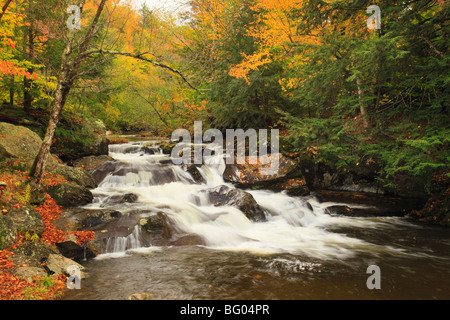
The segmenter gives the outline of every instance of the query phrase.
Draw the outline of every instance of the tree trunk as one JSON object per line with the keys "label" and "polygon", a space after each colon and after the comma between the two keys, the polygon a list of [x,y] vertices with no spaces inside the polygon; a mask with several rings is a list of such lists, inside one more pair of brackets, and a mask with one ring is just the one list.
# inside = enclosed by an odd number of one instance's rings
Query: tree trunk
{"label": "tree trunk", "polygon": [[[74,60],[70,61],[69,57],[72,52],[74,41],[74,35],[76,31],[69,31],[69,38],[62,56],[61,63],[61,69],[56,90],[49,122],[45,136],[39,152],[30,171],[30,175],[33,179],[34,187],[39,187],[45,173],[46,164],[50,153],[50,148],[52,144],[57,125],[59,121],[60,114],[65,104],[71,89],[78,75],[78,70],[82,63],[85,57],[85,53],[88,48],[90,42],[94,35],[94,31],[105,6],[107,0],[102,0],[97,9],[96,15],[82,43],[78,54]],[[85,1],[81,1],[81,7],[83,6]]]}
{"label": "tree trunk", "polygon": [[14,103],[15,89],[15,76],[13,75],[11,75],[11,84],[9,90],[10,102],[9,100],[10,107],[14,107]]}
{"label": "tree trunk", "polygon": [[2,8],[0,12],[0,20],[1,20],[4,14],[8,8],[8,7],[12,1],[13,0],[7,0],[3,7]]}
{"label": "tree trunk", "polygon": [[361,116],[363,120],[363,127],[366,129],[368,129],[370,125],[370,124],[367,112],[367,107],[365,103],[363,95],[362,84],[361,80],[357,75],[356,80],[357,86],[359,99],[360,103],[360,110]]}
{"label": "tree trunk", "polygon": [[[24,99],[23,105],[24,109],[28,114],[32,108],[33,96],[31,91],[32,87],[33,80],[24,75],[23,79],[24,87],[23,93]],[[27,48],[28,61],[33,62],[34,58],[34,48],[33,27],[31,22],[30,25],[26,32],[24,36],[24,48]],[[35,71],[32,67],[26,70],[31,74]],[[29,10],[31,13],[31,9],[29,6]]]}
{"label": "tree trunk", "polygon": [[61,71],[57,86],[54,100],[52,104],[52,110],[44,139],[39,152],[35,160],[29,176],[32,176],[36,185],[40,184],[45,173],[45,169],[53,139],[59,119],[60,114],[71,88],[67,84],[67,79],[69,71],[68,66],[69,55],[72,52],[73,38],[70,38],[63,53],[61,63]]}

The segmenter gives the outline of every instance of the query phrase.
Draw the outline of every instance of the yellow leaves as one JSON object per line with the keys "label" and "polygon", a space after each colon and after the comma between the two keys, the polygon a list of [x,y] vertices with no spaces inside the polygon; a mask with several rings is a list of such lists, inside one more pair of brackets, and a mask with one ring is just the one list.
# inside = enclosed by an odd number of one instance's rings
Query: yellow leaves
{"label": "yellow leaves", "polygon": [[272,62],[271,55],[268,50],[264,50],[256,53],[253,55],[248,55],[243,54],[244,58],[243,62],[232,68],[229,73],[231,77],[232,76],[239,79],[244,79],[249,84],[248,75],[251,70],[257,70],[259,67]]}

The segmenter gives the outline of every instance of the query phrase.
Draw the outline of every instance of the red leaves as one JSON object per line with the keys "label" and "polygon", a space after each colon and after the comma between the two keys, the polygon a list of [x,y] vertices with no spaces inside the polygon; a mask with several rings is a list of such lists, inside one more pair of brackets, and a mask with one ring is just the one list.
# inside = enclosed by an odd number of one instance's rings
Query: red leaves
{"label": "red leaves", "polygon": [[46,193],[46,201],[42,206],[35,208],[42,217],[45,226],[45,230],[41,238],[41,240],[47,243],[54,245],[59,242],[64,242],[67,234],[72,234],[76,236],[77,240],[77,244],[81,246],[86,242],[95,239],[95,231],[72,231],[68,233],[61,230],[57,228],[53,225],[53,221],[59,219],[62,212],[61,207]]}
{"label": "red leaves", "polygon": [[64,232],[53,225],[52,221],[59,219],[60,215],[62,212],[61,207],[46,193],[46,199],[45,203],[35,209],[41,216],[44,222],[45,230],[41,238],[41,240],[47,243],[54,245],[59,242],[64,242]]}
{"label": "red leaves", "polygon": [[19,240],[10,248],[0,251],[0,300],[25,300],[30,299],[47,300],[56,298],[57,296],[65,286],[65,275],[54,276],[50,278],[34,277],[32,282],[18,277],[10,273],[10,270],[17,266],[10,257],[15,254],[12,251],[13,250],[22,243],[25,237],[21,234],[19,234]]}
{"label": "red leaves", "polygon": [[93,231],[73,231],[69,233],[72,234],[74,234],[76,236],[77,240],[77,244],[80,246],[84,244],[86,242],[95,239],[95,232]]}
{"label": "red leaves", "polygon": [[9,61],[0,60],[0,75],[13,75],[27,77],[25,78],[29,79],[33,78],[35,80],[37,80],[38,76],[29,72],[28,72],[23,68],[15,65],[13,62]]}

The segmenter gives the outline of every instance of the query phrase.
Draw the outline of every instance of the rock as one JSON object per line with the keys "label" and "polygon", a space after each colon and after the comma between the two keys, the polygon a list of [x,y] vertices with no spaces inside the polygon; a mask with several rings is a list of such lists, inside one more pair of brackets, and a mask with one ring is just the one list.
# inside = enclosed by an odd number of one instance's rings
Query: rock
{"label": "rock", "polygon": [[74,182],[80,186],[92,189],[96,188],[97,184],[93,176],[89,173],[84,170],[60,164],[49,166],[49,170],[54,174],[58,174],[64,177],[68,182]]}
{"label": "rock", "polygon": [[189,246],[204,245],[206,244],[204,238],[196,234],[189,234],[181,237],[174,241],[170,241],[169,244],[171,246]]}
{"label": "rock", "polygon": [[171,155],[173,148],[179,143],[175,142],[162,142],[159,147],[160,147],[164,154],[169,155]]}
{"label": "rock", "polygon": [[56,245],[60,253],[64,256],[78,262],[82,261],[86,259],[94,258],[96,256],[93,251],[89,248],[80,246],[76,243],[72,241],[64,241],[66,242],[56,243]]}
{"label": "rock", "polygon": [[116,161],[107,161],[100,166],[91,173],[94,179],[98,186],[101,183],[107,175],[111,173],[117,168],[118,164]]}
{"label": "rock", "polygon": [[[57,275],[62,274],[69,275],[67,269],[68,271],[68,268],[73,266],[77,267],[81,270],[85,269],[83,266],[76,262],[61,255],[57,254],[50,254],[45,262],[45,268],[51,272],[52,273]],[[81,279],[85,278],[85,276],[83,272],[81,272]]]}
{"label": "rock", "polygon": [[6,216],[0,216],[0,250],[2,250],[7,248],[13,245],[17,240],[17,231],[11,218],[10,218]]}
{"label": "rock", "polygon": [[142,228],[149,234],[149,240],[152,245],[162,246],[168,244],[171,240],[172,236],[178,234],[178,230],[175,230],[171,225],[170,221],[167,216],[167,215],[159,211],[158,213],[151,215],[148,217],[140,220],[145,220],[146,224],[141,224]]}
{"label": "rock", "polygon": [[190,173],[195,182],[199,184],[203,184],[207,182],[206,181],[199,171],[197,166],[194,164],[189,164],[191,165],[186,165],[184,169],[189,173]]}
{"label": "rock", "polygon": [[232,182],[236,187],[241,188],[266,189],[276,192],[287,191],[290,196],[304,196],[310,193],[309,187],[307,185],[300,168],[297,162],[279,154],[279,168],[274,174],[268,175],[261,175],[261,170],[263,166],[259,164],[253,165],[248,163],[244,164],[237,164],[227,165],[223,176],[225,181]]}
{"label": "rock", "polygon": [[141,219],[140,223],[145,229],[149,231],[152,230],[161,230],[165,227],[167,222],[164,214],[160,213],[159,213],[152,215],[145,219]]}
{"label": "rock", "polygon": [[439,225],[447,227],[450,227],[450,188],[445,191],[441,193],[429,198],[424,207],[420,210],[415,210],[410,213],[408,217],[417,221],[422,222]]}
{"label": "rock", "polygon": [[238,164],[236,158],[234,164],[227,165],[224,174],[224,179],[229,182],[236,183],[243,187],[249,187],[253,185],[274,181],[279,182],[279,179],[288,176],[292,177],[294,176],[298,176],[297,168],[297,163],[281,154],[271,155],[272,157],[279,156],[279,166],[277,171],[270,175],[262,175],[261,170],[264,166],[259,163],[254,165],[247,162],[244,164]]}
{"label": "rock", "polygon": [[250,220],[259,222],[262,221],[266,221],[266,216],[264,210],[258,205],[256,201],[251,194],[239,189],[233,189],[229,187],[225,186],[220,186],[215,188],[207,190],[210,202],[215,206],[232,206],[237,208],[243,212]]}
{"label": "rock", "polygon": [[91,174],[98,168],[102,166],[107,162],[115,162],[114,158],[111,157],[107,155],[101,155],[99,156],[91,156],[85,157],[72,161],[71,164],[76,168],[82,169]]}
{"label": "rock", "polygon": [[85,205],[92,202],[93,198],[92,193],[88,189],[77,184],[73,182],[65,182],[48,188],[48,192],[51,197],[56,201],[58,205],[65,207],[75,207]]}
{"label": "rock", "polygon": [[19,158],[27,164],[27,169],[31,168],[34,160],[39,151],[42,141],[37,134],[25,127],[12,125],[8,123],[0,122],[0,136],[3,136],[0,140],[0,161],[12,158]]}
{"label": "rock", "polygon": [[[30,170],[43,142],[38,135],[27,128],[0,122],[0,135],[2,138],[0,141],[0,161],[11,158],[15,158],[20,159],[26,170]],[[83,170],[79,170],[75,168],[67,166],[59,162],[55,156],[51,155],[48,160],[46,169],[53,174],[58,174],[62,176],[68,181],[74,182],[84,187],[91,188],[95,188],[97,185],[93,177]]]}
{"label": "rock", "polygon": [[[16,256],[27,257],[28,261],[25,263],[31,266],[40,266],[42,262],[46,260],[50,254],[59,254],[59,251],[53,246],[49,244],[41,242],[30,242],[28,241],[21,244],[13,250]],[[29,259],[33,259],[37,264],[30,263]]]}
{"label": "rock", "polygon": [[[315,192],[315,196],[319,202],[336,202],[341,204],[329,206],[324,213],[348,215],[362,217],[391,216],[397,216],[401,217],[406,215],[413,210],[424,207],[424,199],[416,198],[412,199],[410,198],[394,197],[364,193],[338,191],[323,190]],[[348,204],[361,205],[369,207],[367,208],[353,208],[349,206],[345,206]]]}
{"label": "rock", "polygon": [[86,211],[88,215],[82,220],[81,224],[81,228],[91,230],[96,229],[100,226],[114,219],[120,218],[123,214],[118,211],[105,209],[106,210],[86,210]]}
{"label": "rock", "polygon": [[120,202],[121,203],[134,203],[138,200],[138,196],[132,193],[128,193],[123,196]]}
{"label": "rock", "polygon": [[24,207],[19,208],[13,208],[8,212],[8,216],[12,221],[14,225],[16,230],[25,234],[27,233],[31,235],[35,234],[40,237],[43,233],[45,231],[45,227],[41,216],[34,208]]}
{"label": "rock", "polygon": [[69,208],[64,211],[61,215],[60,219],[54,221],[54,225],[59,228],[67,228],[68,225],[72,227],[67,231],[94,230],[101,229],[103,225],[122,216],[121,212],[115,210],[107,209],[97,209],[75,208]]}
{"label": "rock", "polygon": [[36,277],[44,277],[48,275],[45,269],[41,267],[16,267],[13,273],[20,279],[24,279],[30,282],[33,282],[33,278]]}
{"label": "rock", "polygon": [[400,216],[404,216],[404,213],[399,212],[381,208],[353,208],[346,206],[335,205],[337,206],[332,206],[325,208],[324,212],[328,214],[332,214],[349,216],[358,217],[377,217]]}
{"label": "rock", "polygon": [[153,299],[153,295],[150,293],[137,293],[130,295],[128,298],[128,300],[151,300]]}
{"label": "rock", "polygon": [[101,120],[92,118],[85,118],[76,126],[69,124],[58,127],[55,134],[56,142],[52,146],[52,153],[56,154],[64,161],[71,161],[82,157],[91,156],[108,155],[108,146],[109,142],[106,133],[106,128]]}

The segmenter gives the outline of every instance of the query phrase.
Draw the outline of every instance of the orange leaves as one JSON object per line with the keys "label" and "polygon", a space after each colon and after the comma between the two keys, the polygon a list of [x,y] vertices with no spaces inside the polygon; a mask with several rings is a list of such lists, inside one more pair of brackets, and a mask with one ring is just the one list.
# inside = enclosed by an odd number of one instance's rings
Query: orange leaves
{"label": "orange leaves", "polygon": [[60,175],[55,175],[47,172],[44,174],[44,178],[42,180],[42,184],[47,188],[49,187],[58,185],[67,181],[64,177]]}
{"label": "orange leaves", "polygon": [[58,229],[54,226],[52,222],[59,219],[60,215],[62,212],[61,207],[46,193],[46,199],[45,203],[40,206],[35,208],[36,210],[41,216],[44,222],[45,230],[41,238],[42,241],[50,244],[55,245],[56,243],[65,241],[64,238],[64,233],[62,230]]}
{"label": "orange leaves", "polygon": [[95,239],[95,232],[91,231],[73,231],[68,233],[63,231],[59,229],[54,226],[53,221],[59,219],[62,212],[61,207],[56,204],[55,200],[51,198],[47,193],[45,203],[40,206],[35,208],[41,216],[44,222],[45,230],[41,238],[41,241],[54,245],[60,242],[64,242],[67,234],[72,234],[76,236],[77,240],[77,244],[81,246],[86,242]]}
{"label": "orange leaves", "polygon": [[74,234],[76,236],[78,245],[81,246],[88,241],[95,239],[95,233],[94,231],[90,231],[84,230],[86,231],[74,231],[70,232],[70,234]]}
{"label": "orange leaves", "polygon": [[[26,300],[30,299],[39,300],[47,300],[56,298],[65,286],[65,281],[66,277],[64,275],[42,278],[44,277],[34,277],[32,282],[18,277],[9,271],[16,267],[16,266],[10,257],[14,255],[13,250],[22,243],[25,237],[19,233],[19,240],[10,248],[0,251],[0,300]],[[20,267],[27,266],[22,264]]]}
{"label": "orange leaves", "polygon": [[14,62],[8,61],[0,60],[0,76],[3,75],[9,75],[22,76],[27,78],[28,79],[32,79],[36,80],[38,79],[38,75],[27,72],[24,68],[17,66],[16,66]]}

